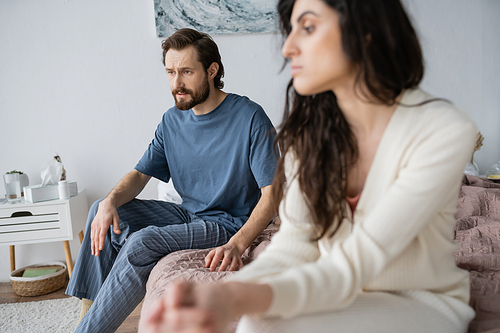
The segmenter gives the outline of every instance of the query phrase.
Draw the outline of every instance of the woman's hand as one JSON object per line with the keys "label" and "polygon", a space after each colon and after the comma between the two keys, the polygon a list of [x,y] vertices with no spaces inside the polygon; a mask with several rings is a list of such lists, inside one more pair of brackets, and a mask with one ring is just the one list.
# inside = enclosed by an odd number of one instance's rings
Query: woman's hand
{"label": "woman's hand", "polygon": [[224,284],[197,285],[185,282],[181,282],[175,284],[169,288],[166,296],[159,299],[151,307],[143,321],[141,327],[144,331],[154,333],[179,332],[194,332],[213,333],[222,331],[230,320],[236,318],[234,305],[231,301],[234,297],[228,297],[228,291]]}
{"label": "woman's hand", "polygon": [[251,283],[229,282],[225,283],[201,285],[184,282],[179,282],[170,287],[165,296],[156,301],[149,309],[140,324],[140,331],[151,333],[181,333],[186,332],[210,333],[223,332],[229,322],[244,314],[257,313],[263,313],[269,306],[272,299],[272,291],[270,286],[265,284],[260,285]]}

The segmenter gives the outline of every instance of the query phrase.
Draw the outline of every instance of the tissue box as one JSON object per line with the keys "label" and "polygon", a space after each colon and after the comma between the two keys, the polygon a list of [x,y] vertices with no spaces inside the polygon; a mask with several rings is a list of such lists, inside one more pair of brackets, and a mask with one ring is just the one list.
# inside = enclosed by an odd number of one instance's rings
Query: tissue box
{"label": "tissue box", "polygon": [[[25,201],[32,203],[51,200],[55,200],[59,199],[58,185],[48,185],[44,186],[38,185],[33,186],[28,186],[24,187]],[[77,182],[68,182],[71,197],[78,195]]]}

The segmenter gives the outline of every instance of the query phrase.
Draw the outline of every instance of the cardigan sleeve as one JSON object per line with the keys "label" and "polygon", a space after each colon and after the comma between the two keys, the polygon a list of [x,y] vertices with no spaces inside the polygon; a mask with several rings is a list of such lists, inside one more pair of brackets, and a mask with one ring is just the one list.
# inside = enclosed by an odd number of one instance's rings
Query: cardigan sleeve
{"label": "cardigan sleeve", "polygon": [[[438,213],[449,196],[450,189],[458,188],[464,167],[473,149],[476,133],[476,127],[470,121],[456,121],[434,130],[427,131],[413,147],[406,162],[401,168],[397,177],[380,199],[375,207],[362,218],[356,221],[351,234],[343,240],[334,243],[329,253],[316,260],[312,257],[298,255],[296,264],[283,252],[290,251],[294,243],[305,247],[306,240],[299,236],[297,222],[291,219],[295,213],[305,210],[297,179],[292,180],[286,199],[286,204],[280,208],[287,218],[282,218],[282,228],[295,230],[286,240],[284,235],[272,241],[273,245],[259,264],[260,256],[256,261],[256,268],[271,264],[281,268],[280,273],[276,268],[272,274],[259,278],[257,282],[269,284],[273,291],[273,301],[265,315],[292,316],[298,314],[332,310],[344,308],[351,304],[363,287],[378,276],[391,261],[403,251],[418,234]],[[307,219],[306,215],[299,215],[297,219]]]}
{"label": "cardigan sleeve", "polygon": [[285,174],[288,184],[284,198],[280,204],[279,211],[281,222],[280,229],[273,237],[271,242],[255,261],[245,267],[240,271],[230,277],[230,280],[244,282],[256,282],[260,278],[277,274],[290,267],[317,260],[320,255],[317,241],[311,241],[315,234],[313,225],[303,221],[311,221],[310,214],[299,186],[296,174],[298,167],[298,163],[294,160],[293,153],[288,153],[285,157]]}

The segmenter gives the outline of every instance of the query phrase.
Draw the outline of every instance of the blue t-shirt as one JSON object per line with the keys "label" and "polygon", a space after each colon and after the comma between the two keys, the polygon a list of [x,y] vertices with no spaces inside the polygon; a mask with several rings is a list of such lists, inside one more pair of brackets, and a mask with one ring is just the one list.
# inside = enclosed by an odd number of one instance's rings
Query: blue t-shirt
{"label": "blue t-shirt", "polygon": [[273,145],[275,133],[274,127],[261,106],[245,97],[234,94],[228,94],[221,104],[208,114],[196,116],[192,110],[182,111],[173,107],[166,112],[157,128],[154,138],[135,169],[140,172],[167,182],[171,178],[176,189],[182,199],[182,207],[203,219],[218,223],[234,234],[245,223],[260,197],[260,188],[272,184],[277,163]]}

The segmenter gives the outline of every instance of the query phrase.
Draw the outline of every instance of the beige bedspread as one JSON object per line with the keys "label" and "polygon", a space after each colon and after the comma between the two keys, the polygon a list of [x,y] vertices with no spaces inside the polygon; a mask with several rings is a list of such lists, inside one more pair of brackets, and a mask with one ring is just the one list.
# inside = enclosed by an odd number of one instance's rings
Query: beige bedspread
{"label": "beige bedspread", "polygon": [[[208,283],[220,280],[233,273],[231,272],[210,272],[210,270],[204,267],[204,259],[210,249],[199,250],[193,249],[191,250],[184,250],[173,253],[161,259],[152,271],[148,280],[146,288],[147,290],[142,309],[143,314],[151,304],[160,296],[164,294],[167,286],[178,280],[189,281],[197,283]],[[275,224],[270,224],[244,253],[242,257],[244,265],[250,263],[269,243],[272,236],[279,229]]]}
{"label": "beige bedspread", "polygon": [[457,206],[455,236],[456,240],[459,244],[459,248],[455,255],[456,263],[460,267],[470,271],[471,298],[470,303],[476,312],[476,316],[469,326],[469,332],[500,332],[500,183],[472,176],[465,176],[462,186]]}

